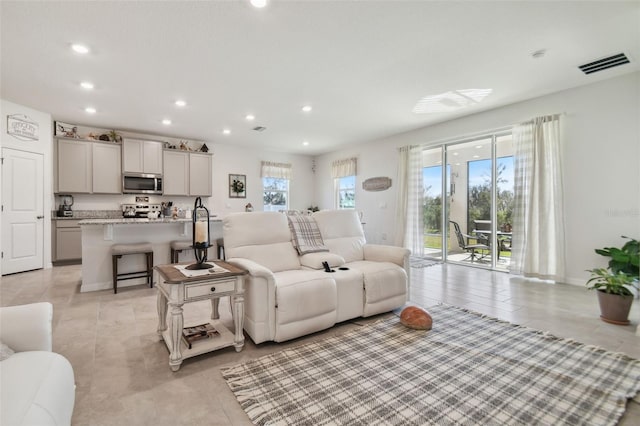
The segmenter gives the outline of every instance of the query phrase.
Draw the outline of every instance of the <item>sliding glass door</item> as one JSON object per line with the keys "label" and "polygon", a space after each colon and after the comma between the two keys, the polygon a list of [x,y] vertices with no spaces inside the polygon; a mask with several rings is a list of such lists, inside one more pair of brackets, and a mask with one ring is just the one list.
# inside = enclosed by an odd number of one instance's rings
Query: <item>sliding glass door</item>
{"label": "sliding glass door", "polygon": [[423,229],[425,257],[504,271],[508,270],[511,254],[511,238],[514,190],[513,181],[513,151],[510,132],[502,132],[450,143],[423,151]]}

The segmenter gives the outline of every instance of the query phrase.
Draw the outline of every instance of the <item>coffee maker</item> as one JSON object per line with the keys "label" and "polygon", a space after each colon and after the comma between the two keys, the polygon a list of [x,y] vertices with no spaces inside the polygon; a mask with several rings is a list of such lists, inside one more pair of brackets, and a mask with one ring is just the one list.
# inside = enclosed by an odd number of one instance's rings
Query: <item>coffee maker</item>
{"label": "coffee maker", "polygon": [[60,194],[59,197],[61,197],[61,203],[58,208],[57,215],[59,217],[72,217],[73,213],[70,207],[74,204],[73,195],[66,195]]}

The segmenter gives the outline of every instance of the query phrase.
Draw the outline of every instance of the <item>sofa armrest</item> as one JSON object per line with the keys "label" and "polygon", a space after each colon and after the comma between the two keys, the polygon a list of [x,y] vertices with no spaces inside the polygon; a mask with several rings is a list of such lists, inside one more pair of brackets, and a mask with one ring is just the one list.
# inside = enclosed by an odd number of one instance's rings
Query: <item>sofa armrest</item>
{"label": "sofa armrest", "polygon": [[276,307],[275,286],[275,276],[273,272],[267,268],[251,260],[244,258],[230,258],[225,261],[248,271],[248,275],[245,276],[244,309],[244,329],[256,344],[266,341],[275,339],[275,311]]}
{"label": "sofa armrest", "polygon": [[363,246],[364,252],[364,260],[373,261],[385,261],[394,263],[406,269],[406,264],[407,266],[410,253],[410,250],[401,247],[386,245],[366,244]]}
{"label": "sofa armrest", "polygon": [[254,277],[260,277],[265,278],[269,281],[273,282],[274,278],[273,272],[267,268],[249,259],[241,258],[233,258],[227,259],[225,261],[238,267],[247,270],[249,274]]}
{"label": "sofa armrest", "polygon": [[52,329],[53,307],[51,303],[46,302],[6,307],[0,308],[0,340],[6,344],[16,352],[20,352],[37,350],[44,351],[52,351]]}

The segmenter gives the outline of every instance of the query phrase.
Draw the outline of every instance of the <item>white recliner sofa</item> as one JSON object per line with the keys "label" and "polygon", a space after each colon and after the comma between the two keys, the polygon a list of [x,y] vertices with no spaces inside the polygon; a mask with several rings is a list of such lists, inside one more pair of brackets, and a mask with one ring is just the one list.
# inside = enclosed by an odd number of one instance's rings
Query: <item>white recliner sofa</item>
{"label": "white recliner sofa", "polygon": [[59,354],[52,352],[52,322],[53,308],[51,304],[46,302],[0,308],[0,341],[16,352],[0,363],[0,425],[70,425],[75,399],[75,386],[73,369],[68,360]]}
{"label": "white recliner sofa", "polygon": [[[312,214],[327,251],[316,252],[300,255],[294,246],[287,216],[276,212],[233,213],[223,220],[223,236],[227,261],[248,271],[245,287],[244,329],[255,343],[270,341],[281,342],[332,327],[336,323],[354,318],[387,312],[402,306],[407,300],[409,276],[409,250],[399,247],[367,244],[357,212],[350,210],[324,210]],[[325,272],[322,262],[327,261],[335,272]]]}

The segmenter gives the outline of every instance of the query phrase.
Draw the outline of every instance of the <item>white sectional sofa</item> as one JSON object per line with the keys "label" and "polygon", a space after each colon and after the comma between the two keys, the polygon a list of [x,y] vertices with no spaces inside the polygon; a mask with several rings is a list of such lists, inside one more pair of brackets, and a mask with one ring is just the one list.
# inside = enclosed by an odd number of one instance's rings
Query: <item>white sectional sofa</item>
{"label": "white sectional sofa", "polygon": [[[375,315],[400,307],[407,301],[409,272],[409,250],[399,247],[367,244],[358,215],[354,210],[323,210],[311,215],[328,250],[300,255],[294,246],[287,215],[275,212],[232,213],[223,220],[223,232],[226,261],[250,271],[245,282],[245,330],[255,343],[270,341],[281,342],[328,328],[339,322],[358,317]],[[325,272],[322,261],[327,261],[335,272]]]}
{"label": "white sectional sofa", "polygon": [[0,341],[16,352],[0,363],[0,425],[70,425],[75,399],[75,386],[72,366],[66,358],[52,351],[52,319],[53,309],[51,303],[37,303],[33,304],[0,308]]}

